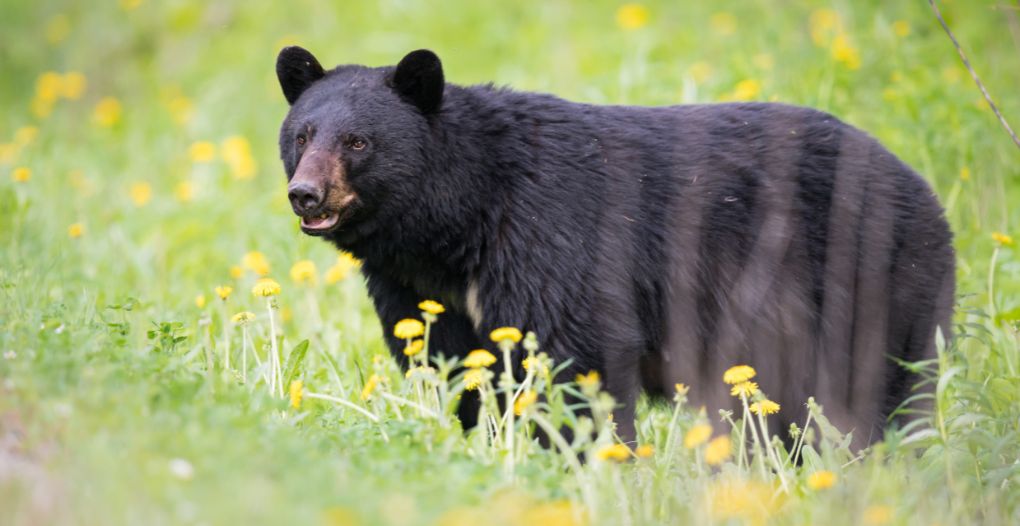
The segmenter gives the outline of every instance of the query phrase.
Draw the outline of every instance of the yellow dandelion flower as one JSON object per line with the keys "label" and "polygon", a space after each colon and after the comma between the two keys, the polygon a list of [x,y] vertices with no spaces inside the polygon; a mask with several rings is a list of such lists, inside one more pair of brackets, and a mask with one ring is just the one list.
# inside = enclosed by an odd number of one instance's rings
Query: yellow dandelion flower
{"label": "yellow dandelion flower", "polygon": [[244,269],[239,265],[232,265],[229,269],[229,274],[231,278],[236,279],[240,279],[244,273]]}
{"label": "yellow dandelion flower", "polygon": [[409,357],[414,356],[421,352],[424,347],[424,341],[421,339],[415,339],[407,345],[405,347],[403,350],[403,354]]}
{"label": "yellow dandelion flower", "polygon": [[215,286],[214,290],[215,294],[222,300],[227,300],[233,291],[233,287],[226,285]]}
{"label": "yellow dandelion flower", "polygon": [[164,93],[163,102],[164,106],[174,121],[180,125],[185,125],[190,121],[194,114],[194,106],[191,100],[185,96],[179,93],[179,90],[171,89]]}
{"label": "yellow dandelion flower", "polygon": [[188,155],[192,162],[199,163],[206,163],[215,159],[216,151],[216,145],[208,141],[200,141],[190,144],[188,151]]}
{"label": "yellow dandelion flower", "polygon": [[820,470],[809,475],[807,479],[807,486],[813,490],[822,490],[830,488],[837,482],[837,476],[834,472],[827,470]]}
{"label": "yellow dandelion flower", "polygon": [[747,381],[734,385],[731,389],[731,395],[737,397],[743,396],[746,397],[752,397],[758,390],[758,386],[757,382]]}
{"label": "yellow dandelion flower", "polygon": [[675,383],[674,387],[677,394],[684,395],[688,394],[690,387],[683,383]]}
{"label": "yellow dandelion flower", "polygon": [[611,460],[619,462],[623,462],[631,458],[631,451],[625,444],[610,444],[602,447],[596,451],[595,456],[599,460],[604,461]]}
{"label": "yellow dandelion flower", "polygon": [[687,74],[694,80],[696,84],[702,84],[710,78],[713,70],[711,65],[703,61],[694,62],[690,67],[687,68]]}
{"label": "yellow dandelion flower", "polygon": [[15,143],[0,143],[0,164],[9,164],[13,163],[17,156],[20,148]]}
{"label": "yellow dandelion flower", "polygon": [[93,120],[99,125],[103,127],[110,127],[116,125],[120,120],[123,112],[121,103],[115,97],[104,97],[95,106],[93,112]]}
{"label": "yellow dandelion flower", "polygon": [[520,342],[523,336],[519,329],[512,327],[502,327],[494,330],[490,333],[490,338],[492,341],[497,343],[509,340],[516,344]]}
{"label": "yellow dandelion flower", "polygon": [[299,409],[303,398],[303,382],[300,380],[295,380],[290,383],[289,390],[290,404],[292,408]]}
{"label": "yellow dandelion flower", "polygon": [[617,9],[615,17],[617,25],[622,29],[630,31],[642,28],[648,23],[650,16],[648,8],[641,4],[635,3],[629,3],[621,6]]}
{"label": "yellow dandelion flower", "polygon": [[59,14],[54,16],[46,23],[45,34],[47,40],[51,45],[55,45],[65,40],[71,31],[71,25],[69,17],[64,14]]}
{"label": "yellow dandelion flower", "polygon": [[766,71],[771,70],[774,66],[774,59],[772,55],[768,53],[757,53],[752,59],[752,63],[757,67],[761,69]]}
{"label": "yellow dandelion flower", "polygon": [[349,274],[351,270],[360,266],[360,262],[348,253],[342,251],[338,256],[337,262],[325,272],[324,277],[327,284],[334,284],[345,279]]}
{"label": "yellow dandelion flower", "polygon": [[868,526],[881,526],[890,523],[893,518],[893,511],[891,507],[884,505],[873,505],[867,507],[864,511],[862,519],[864,524]]}
{"label": "yellow dandelion flower", "polygon": [[401,339],[406,339],[415,338],[424,335],[424,324],[419,320],[407,318],[409,319],[403,319],[397,322],[394,327],[394,336]]}
{"label": "yellow dandelion flower", "polygon": [[175,187],[174,192],[175,196],[180,202],[185,203],[190,202],[194,197],[194,184],[189,181],[180,181]]}
{"label": "yellow dandelion flower", "polygon": [[1011,246],[1015,243],[1011,236],[1001,232],[996,231],[991,234],[992,239],[997,243],[1002,246]]}
{"label": "yellow dandelion flower", "polygon": [[522,360],[522,365],[526,371],[532,371],[533,368],[537,368],[536,373],[547,374],[549,373],[549,369],[547,365],[540,359],[536,357],[529,357]]}
{"label": "yellow dandelion flower", "polygon": [[12,170],[11,177],[14,182],[22,183],[27,182],[31,179],[32,175],[32,169],[25,167],[19,167]]}
{"label": "yellow dandelion flower", "polygon": [[51,103],[59,98],[62,91],[63,76],[58,73],[52,71],[48,71],[41,74],[36,81],[35,97],[37,100]]}
{"label": "yellow dandelion flower", "polygon": [[338,255],[338,263],[344,263],[348,265],[353,268],[359,268],[362,266],[362,262],[357,258],[350,253],[344,251],[340,251]]}
{"label": "yellow dandelion flower", "polygon": [[425,312],[430,314],[437,315],[445,312],[445,307],[438,302],[431,300],[425,300],[418,304],[418,308]]}
{"label": "yellow dandelion flower", "polygon": [[290,276],[293,281],[298,284],[307,284],[312,285],[316,283],[317,279],[317,271],[315,263],[310,260],[302,260],[295,263],[290,270]]}
{"label": "yellow dandelion flower", "polygon": [[832,36],[843,26],[838,13],[834,9],[816,9],[810,14],[809,25],[812,39],[815,44],[819,46],[823,46],[827,45]]}
{"label": "yellow dandelion flower", "polygon": [[638,457],[643,458],[648,458],[654,455],[654,446],[649,444],[645,444],[640,446],[635,449],[635,453]]}
{"label": "yellow dandelion flower", "polygon": [[360,395],[362,400],[368,400],[371,396],[377,387],[381,380],[381,377],[376,374],[373,374],[366,383]]}
{"label": "yellow dandelion flower", "polygon": [[78,100],[84,93],[87,86],[87,78],[80,72],[73,71],[65,73],[62,77],[60,85],[60,96],[70,100]]}
{"label": "yellow dandelion flower", "polygon": [[206,305],[206,298],[204,294],[200,294],[196,296],[194,301],[197,308],[201,309],[205,307]]}
{"label": "yellow dandelion flower", "polygon": [[691,427],[684,435],[684,447],[688,449],[693,449],[707,442],[711,436],[712,432],[712,428],[709,424],[703,423],[698,423]]}
{"label": "yellow dandelion flower", "polygon": [[728,36],[734,34],[737,28],[737,21],[735,16],[728,12],[721,12],[713,14],[710,18],[710,25],[712,30],[716,33],[723,36]]}
{"label": "yellow dandelion flower", "polygon": [[477,349],[470,352],[464,360],[464,366],[471,368],[480,368],[489,367],[497,361],[496,357],[491,353],[484,349]]}
{"label": "yellow dandelion flower", "polygon": [[725,370],[723,377],[723,381],[728,384],[736,384],[748,381],[756,376],[756,371],[751,367],[747,365],[738,365]]}
{"label": "yellow dandelion flower", "polygon": [[253,178],[257,170],[257,164],[252,156],[250,144],[246,138],[239,136],[233,136],[224,140],[221,146],[221,156],[235,178],[243,180]]}
{"label": "yellow dandelion flower", "polygon": [[140,207],[144,206],[151,201],[152,195],[152,188],[150,184],[146,182],[135,182],[129,188],[129,197],[136,207]]}
{"label": "yellow dandelion flower", "polygon": [[51,100],[45,100],[37,97],[32,99],[30,106],[33,115],[39,118],[44,118],[48,116],[52,113],[54,102]]}
{"label": "yellow dandelion flower", "polygon": [[251,312],[247,311],[243,311],[235,314],[231,317],[231,322],[237,325],[244,325],[255,319],[255,314]]}
{"label": "yellow dandelion flower", "polygon": [[326,283],[331,285],[343,280],[348,276],[349,270],[336,263],[325,271],[324,275],[324,279]]}
{"label": "yellow dandelion flower", "polygon": [[533,390],[529,390],[524,392],[515,400],[514,409],[515,414],[519,416],[537,401],[537,393]]}
{"label": "yellow dandelion flower", "polygon": [[577,374],[574,381],[583,389],[587,388],[596,389],[600,386],[600,374],[596,371],[592,370],[585,374]]}
{"label": "yellow dandelion flower", "polygon": [[38,128],[34,126],[24,126],[15,131],[13,143],[19,148],[24,147],[31,143],[38,135]]}
{"label": "yellow dandelion flower", "polygon": [[754,79],[746,79],[737,83],[733,91],[730,96],[731,99],[737,101],[748,101],[756,98],[760,94],[762,86],[760,82]]}
{"label": "yellow dandelion flower", "polygon": [[941,75],[942,79],[951,84],[954,84],[959,82],[961,78],[961,72],[959,68],[955,66],[947,66],[941,70]]}
{"label": "yellow dandelion flower", "polygon": [[83,171],[78,169],[69,171],[69,184],[76,190],[83,192],[91,192],[91,181],[85,176]]}
{"label": "yellow dandelion flower", "polygon": [[780,411],[780,404],[767,399],[760,400],[762,401],[752,403],[749,407],[750,411],[756,414],[760,414],[769,415],[777,413]]}
{"label": "yellow dandelion flower", "polygon": [[260,276],[264,276],[270,273],[270,266],[268,260],[264,254],[258,251],[250,251],[243,256],[241,262],[241,266]]}
{"label": "yellow dandelion flower", "polygon": [[272,279],[268,278],[260,278],[253,287],[252,290],[253,295],[263,297],[268,297],[278,295],[281,291],[281,287],[279,283]]}
{"label": "yellow dandelion flower", "polygon": [[[550,526],[582,526],[592,523],[587,518],[586,511],[582,507],[567,500],[561,500],[552,502],[538,503],[524,507],[519,520],[516,524]],[[473,520],[469,522],[447,521],[441,520],[436,523],[452,526],[457,525],[491,523],[488,516],[484,516],[480,519]]]}
{"label": "yellow dandelion flower", "polygon": [[965,182],[970,181],[971,177],[971,172],[969,167],[965,166],[960,169],[959,176],[961,180]]}
{"label": "yellow dandelion flower", "polygon": [[67,231],[70,238],[75,239],[80,237],[85,233],[85,228],[83,224],[79,222],[69,225]]}
{"label": "yellow dandelion flower", "polygon": [[721,464],[730,457],[732,450],[731,442],[729,436],[723,435],[711,440],[705,448],[705,462],[713,466]]}
{"label": "yellow dandelion flower", "polygon": [[785,500],[782,494],[776,495],[775,488],[768,484],[758,481],[745,479],[738,477],[724,477],[713,480],[707,488],[709,498],[708,502],[713,522],[761,525],[771,522],[768,519],[783,506]]}
{"label": "yellow dandelion flower", "polygon": [[852,70],[858,69],[861,64],[860,57],[857,49],[852,44],[848,36],[841,33],[836,36],[833,40],[831,50],[831,55],[834,60],[843,64],[848,68]]}
{"label": "yellow dandelion flower", "polygon": [[911,32],[911,28],[909,23],[905,20],[898,20],[892,24],[892,28],[895,35],[902,38],[908,36]]}
{"label": "yellow dandelion flower", "polygon": [[480,368],[476,369],[471,369],[466,372],[463,378],[463,381],[465,386],[465,390],[472,391],[479,388],[485,380],[485,370]]}

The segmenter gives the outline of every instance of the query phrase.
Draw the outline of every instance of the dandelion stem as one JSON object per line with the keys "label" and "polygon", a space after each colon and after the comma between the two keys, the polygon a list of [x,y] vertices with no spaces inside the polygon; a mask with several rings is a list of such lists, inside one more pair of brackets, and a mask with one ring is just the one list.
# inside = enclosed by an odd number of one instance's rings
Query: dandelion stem
{"label": "dandelion stem", "polygon": [[343,399],[329,395],[307,392],[303,395],[308,398],[320,399],[336,403],[360,413],[376,423],[380,421],[379,417],[353,403]]}
{"label": "dandelion stem", "polygon": [[[763,479],[767,477],[764,460],[760,458],[762,451],[762,446],[759,440],[757,431],[755,426],[750,424],[751,434],[753,439],[756,459],[760,461],[759,464],[762,474]],[[748,403],[746,394],[742,393],[740,395],[744,411],[743,416],[745,423],[747,419],[751,418],[751,414]]]}
{"label": "dandelion stem", "polygon": [[[422,365],[427,367],[429,364],[429,351],[430,331],[431,325],[430,316],[425,316],[425,322],[423,338],[423,347],[421,353],[421,357]],[[410,340],[408,343],[410,344]]]}
{"label": "dandelion stem", "polygon": [[230,369],[230,357],[231,349],[230,334],[229,315],[228,317],[225,301],[220,301],[221,306],[220,310],[223,327],[224,353],[225,361],[225,368],[229,373]]}
{"label": "dandelion stem", "polygon": [[759,405],[759,411],[757,415],[763,438],[767,455],[770,461],[774,464],[776,472],[780,479],[781,485],[784,492],[788,493],[789,489],[778,454],[774,449],[770,439],[767,426],[767,422],[764,415],[764,411],[761,410]]}
{"label": "dandelion stem", "polygon": [[583,473],[583,468],[578,458],[576,453],[566,441],[557,429],[540,414],[536,413],[531,415],[531,420],[546,433],[546,435],[561,452],[563,458],[566,462],[568,466],[575,474],[580,491],[587,507],[590,511],[594,511],[596,502],[591,490]]}
{"label": "dandelion stem", "polygon": [[747,453],[746,437],[747,423],[746,412],[745,417],[741,419],[741,425],[739,437],[740,449],[738,459],[738,467],[743,465],[746,460],[748,468],[750,465],[750,459]]}
{"label": "dandelion stem", "polygon": [[611,477],[613,482],[616,495],[619,500],[620,498],[619,506],[623,513],[622,522],[621,520],[623,526],[631,526],[633,522],[627,497],[627,491],[622,481],[619,466],[610,466],[612,473]]}
{"label": "dandelion stem", "polygon": [[507,455],[505,465],[506,474],[512,479],[514,475],[515,459],[515,451],[514,436],[515,432],[514,403],[514,382],[512,372],[512,364],[510,356],[510,352],[512,344],[505,340],[499,344],[502,351],[504,364],[504,370],[501,376],[501,386],[504,390],[506,405],[505,409],[506,413],[505,416],[506,426],[505,430]]}
{"label": "dandelion stem", "polygon": [[247,374],[248,366],[247,368],[248,341],[247,326],[243,326],[242,329],[242,378],[244,384],[247,384]]}
{"label": "dandelion stem", "polygon": [[377,393],[382,397],[398,404],[409,406],[418,410],[421,415],[439,419],[439,415],[430,409],[422,405],[407,399],[387,393],[381,390]]}
{"label": "dandelion stem", "polygon": [[682,407],[682,404],[678,403],[674,404],[673,413],[670,422],[666,442],[666,456],[664,464],[667,469],[671,466],[675,445],[676,447],[675,440],[678,423]]}
{"label": "dandelion stem", "polygon": [[997,245],[993,250],[990,262],[988,276],[988,314],[994,325],[996,314],[996,310],[994,292],[994,281],[996,268],[997,258],[999,254],[999,248]]}
{"label": "dandelion stem", "polygon": [[271,368],[272,380],[270,384],[271,391],[276,390],[279,397],[284,397],[283,389],[282,368],[280,364],[281,359],[279,352],[277,341],[275,323],[273,312],[273,301],[271,297],[267,297],[267,307],[269,318],[272,359],[270,360]]}
{"label": "dandelion stem", "polygon": [[789,463],[792,465],[796,465],[803,445],[805,436],[812,419],[812,413],[809,411],[808,415],[805,421],[804,427],[795,442],[794,446],[789,455]]}

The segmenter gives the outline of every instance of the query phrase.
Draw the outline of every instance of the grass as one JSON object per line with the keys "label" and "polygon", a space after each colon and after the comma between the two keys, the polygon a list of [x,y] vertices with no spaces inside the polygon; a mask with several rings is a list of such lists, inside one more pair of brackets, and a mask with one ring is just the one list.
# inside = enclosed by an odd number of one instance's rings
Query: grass
{"label": "grass", "polygon": [[[996,122],[925,3],[721,1],[710,6],[660,1],[624,10],[609,2],[449,3],[441,8],[411,1],[341,4],[170,1],[97,4],[7,1],[0,26],[0,385],[0,522],[10,524],[74,523],[577,524],[776,523],[789,524],[1008,524],[1020,521],[1020,259],[1008,235],[1020,232],[1018,152]],[[821,107],[868,131],[926,176],[943,200],[956,235],[959,269],[958,338],[942,351],[933,372],[937,386],[931,428],[896,431],[860,457],[849,451],[820,414],[806,435],[799,468],[763,441],[741,448],[742,415],[699,415],[695,408],[640,405],[640,443],[655,446],[653,455],[618,464],[604,420],[609,407],[591,385],[535,388],[581,389],[595,409],[598,442],[577,444],[590,458],[582,466],[560,448],[541,449],[530,442],[524,430],[544,418],[553,427],[572,417],[556,396],[525,409],[510,433],[493,408],[496,434],[462,434],[449,417],[461,379],[405,379],[386,356],[381,331],[356,269],[344,267],[330,247],[300,234],[287,206],[274,141],[286,108],[272,70],[276,50],[293,41],[308,47],[327,63],[392,64],[412,48],[431,47],[443,58],[448,79],[459,83],[494,82],[596,103],[663,104],[749,98]],[[941,8],[1006,117],[1020,125],[1017,33],[1010,33],[1010,3],[945,1]],[[305,395],[296,409],[262,383],[250,349],[247,385],[239,380],[242,339],[265,361],[271,352],[270,311],[279,337],[281,389],[300,378]],[[283,285],[270,300],[249,294],[261,269]],[[293,263],[316,262],[315,284],[288,279]],[[694,439],[706,423],[716,438],[732,435],[732,452]],[[228,321],[241,310],[256,314],[244,329]],[[385,379],[365,401],[361,393],[373,374]],[[220,284],[235,289],[225,302],[212,290]],[[233,270],[253,250],[265,257]],[[225,371],[224,350],[229,340],[233,373]]]}

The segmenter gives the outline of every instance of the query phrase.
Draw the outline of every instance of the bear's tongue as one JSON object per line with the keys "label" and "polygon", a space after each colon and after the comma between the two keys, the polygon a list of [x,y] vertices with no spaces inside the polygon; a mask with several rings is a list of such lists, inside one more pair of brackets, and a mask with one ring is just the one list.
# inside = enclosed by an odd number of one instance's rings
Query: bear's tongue
{"label": "bear's tongue", "polygon": [[336,223],[339,218],[339,213],[330,213],[312,217],[302,217],[301,222],[302,226],[306,228],[319,230],[329,228],[336,224]]}

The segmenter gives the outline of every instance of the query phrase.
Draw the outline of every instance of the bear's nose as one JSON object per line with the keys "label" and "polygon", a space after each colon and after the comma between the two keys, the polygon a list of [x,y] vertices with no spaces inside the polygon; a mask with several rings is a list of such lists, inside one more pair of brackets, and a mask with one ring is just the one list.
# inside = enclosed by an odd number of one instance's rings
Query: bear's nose
{"label": "bear's nose", "polygon": [[324,198],[324,192],[317,186],[302,182],[302,183],[291,184],[288,188],[288,197],[292,205],[294,212],[299,215],[306,215],[314,211],[321,206]]}

